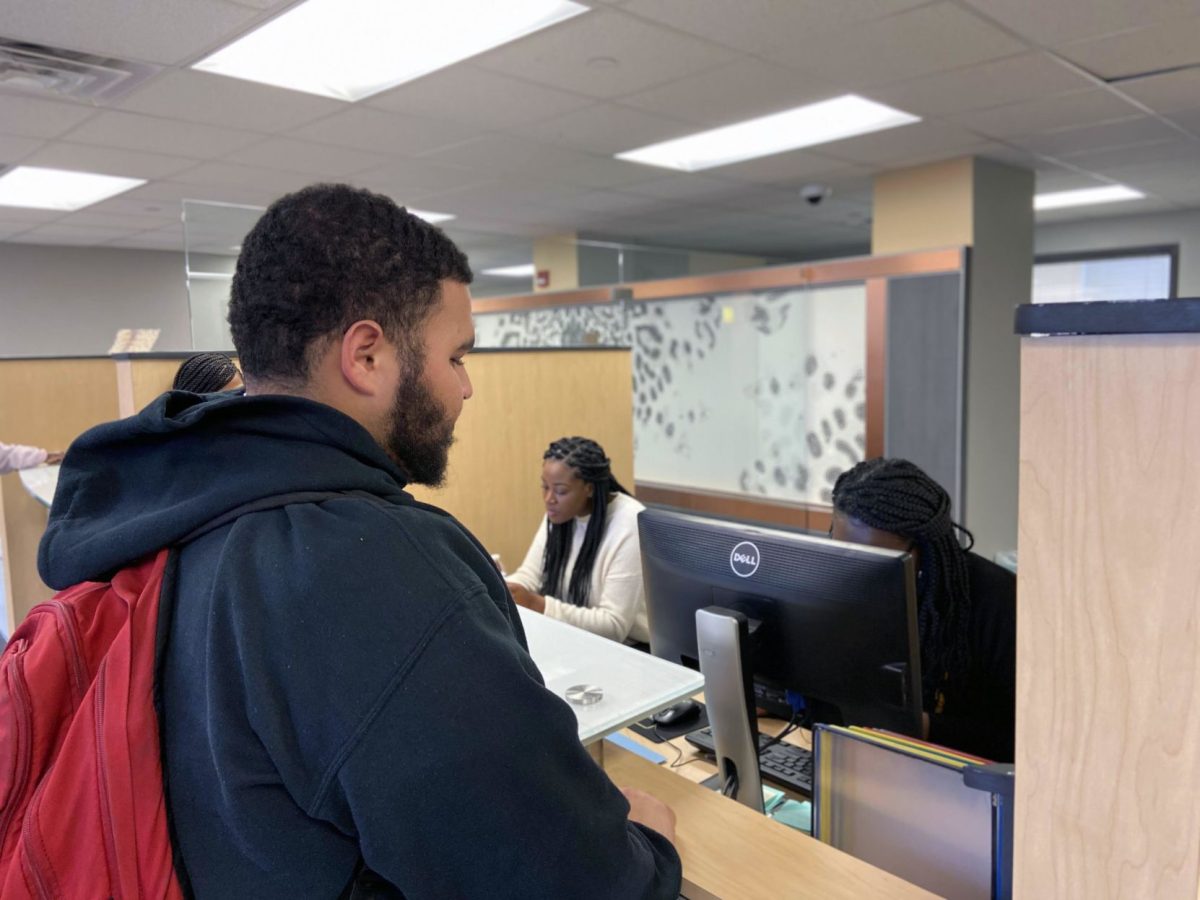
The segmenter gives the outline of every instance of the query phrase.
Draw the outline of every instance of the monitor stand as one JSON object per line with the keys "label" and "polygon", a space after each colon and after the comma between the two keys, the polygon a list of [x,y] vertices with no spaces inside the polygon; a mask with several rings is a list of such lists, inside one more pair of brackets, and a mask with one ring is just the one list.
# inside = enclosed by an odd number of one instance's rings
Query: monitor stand
{"label": "monitor stand", "polygon": [[742,613],[713,605],[696,611],[697,643],[700,667],[705,680],[705,701],[713,735],[718,773],[714,787],[760,813],[764,812],[759,769],[757,727],[749,652],[749,620]]}

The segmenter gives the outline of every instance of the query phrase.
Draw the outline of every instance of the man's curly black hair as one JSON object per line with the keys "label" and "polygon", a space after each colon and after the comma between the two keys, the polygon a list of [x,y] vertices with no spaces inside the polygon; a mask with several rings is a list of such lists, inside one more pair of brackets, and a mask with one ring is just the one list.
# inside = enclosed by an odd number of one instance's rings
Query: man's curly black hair
{"label": "man's curly black hair", "polygon": [[271,205],[244,239],[232,285],[229,318],[233,339],[245,376],[276,383],[306,384],[314,360],[327,341],[340,337],[352,323],[368,318],[379,323],[389,340],[420,356],[419,327],[440,300],[440,282],[448,278],[468,285],[473,280],[467,258],[442,231],[412,214],[385,196],[339,184],[316,184],[281,198]]}

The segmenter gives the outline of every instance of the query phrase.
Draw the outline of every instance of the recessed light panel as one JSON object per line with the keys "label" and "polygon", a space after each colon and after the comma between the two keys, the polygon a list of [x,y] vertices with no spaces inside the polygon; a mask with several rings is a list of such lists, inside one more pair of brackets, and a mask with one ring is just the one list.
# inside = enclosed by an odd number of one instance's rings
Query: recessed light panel
{"label": "recessed light panel", "polygon": [[918,122],[919,117],[855,95],[839,97],[617,154],[619,159],[688,172],[694,172]]}
{"label": "recessed light panel", "polygon": [[192,66],[200,70],[347,101],[357,101],[588,11],[586,7],[571,0],[307,0]]}
{"label": "recessed light panel", "polygon": [[1124,201],[1144,198],[1145,194],[1141,192],[1123,185],[1111,185],[1100,187],[1039,194],[1034,196],[1034,208],[1039,211]]}
{"label": "recessed light panel", "polygon": [[436,224],[445,221],[451,220],[455,218],[455,214],[427,211],[406,207],[408,212],[432,224]]}
{"label": "recessed light panel", "polygon": [[19,166],[0,176],[0,206],[24,207],[65,211],[74,211],[91,205],[144,184],[146,180],[74,171],[37,167]]}
{"label": "recessed light panel", "polygon": [[533,278],[536,273],[534,264],[530,263],[528,264],[492,268],[483,270],[482,274],[502,277],[517,278]]}

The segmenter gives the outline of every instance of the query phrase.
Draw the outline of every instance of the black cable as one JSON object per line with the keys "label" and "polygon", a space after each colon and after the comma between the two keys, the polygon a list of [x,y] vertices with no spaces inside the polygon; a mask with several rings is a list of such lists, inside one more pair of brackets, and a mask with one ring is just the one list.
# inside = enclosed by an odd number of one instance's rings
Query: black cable
{"label": "black cable", "polygon": [[795,730],[799,726],[801,713],[795,710],[783,730],[770,739],[764,744],[759,747],[759,754],[778,743]]}

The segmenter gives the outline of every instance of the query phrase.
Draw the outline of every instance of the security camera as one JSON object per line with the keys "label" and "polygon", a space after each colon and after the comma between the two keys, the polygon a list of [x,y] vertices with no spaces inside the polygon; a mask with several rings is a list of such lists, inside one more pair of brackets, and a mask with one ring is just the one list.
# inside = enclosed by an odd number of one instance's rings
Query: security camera
{"label": "security camera", "polygon": [[800,193],[804,200],[811,205],[815,206],[818,205],[825,199],[832,194],[832,189],[826,185],[816,184],[807,184],[801,188]]}

